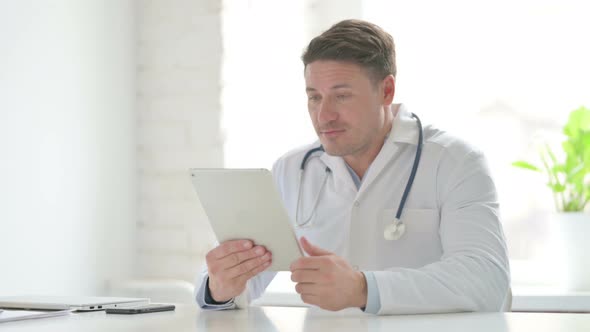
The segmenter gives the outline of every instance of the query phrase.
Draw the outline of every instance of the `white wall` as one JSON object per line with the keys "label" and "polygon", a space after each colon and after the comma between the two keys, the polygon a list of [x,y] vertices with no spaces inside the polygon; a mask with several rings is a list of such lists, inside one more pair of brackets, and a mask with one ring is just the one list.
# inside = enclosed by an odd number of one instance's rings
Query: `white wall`
{"label": "white wall", "polygon": [[194,281],[206,252],[213,247],[214,237],[191,183],[188,169],[194,167],[223,167],[223,139],[220,128],[220,108],[222,47],[221,34],[221,0],[189,0],[147,1],[137,0],[138,51],[137,64],[138,116],[137,120],[138,136],[137,156],[138,164],[139,196],[137,277],[142,279],[151,278],[170,278]]}
{"label": "white wall", "polygon": [[135,121],[134,7],[132,1],[110,0],[88,0],[20,1],[0,0],[0,159],[0,295],[28,293],[59,294],[104,294],[106,280],[131,277],[133,268],[136,206]]}

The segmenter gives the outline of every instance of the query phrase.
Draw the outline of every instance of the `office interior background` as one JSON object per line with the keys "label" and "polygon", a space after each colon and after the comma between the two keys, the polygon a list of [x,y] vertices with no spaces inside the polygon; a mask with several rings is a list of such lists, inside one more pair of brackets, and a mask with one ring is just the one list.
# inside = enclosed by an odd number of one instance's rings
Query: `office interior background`
{"label": "office interior background", "polygon": [[[510,164],[517,159],[536,160],[535,145],[544,140],[557,147],[562,139],[561,129],[570,111],[582,105],[590,106],[590,44],[586,1],[569,0],[505,1],[300,0],[296,1],[244,0],[0,0],[0,295],[35,294],[121,294],[142,285],[189,291],[208,252],[216,241],[188,177],[189,167],[271,167],[274,160],[290,149],[316,140],[307,113],[300,55],[311,38],[343,18],[362,18],[376,23],[391,33],[396,41],[398,72],[395,102],[404,103],[427,124],[434,124],[474,143],[486,153],[498,187],[503,222],[510,253],[513,284],[553,286],[560,283],[559,252],[552,229],[553,201],[542,175],[517,169]],[[272,286],[274,290],[288,290],[285,282]]]}

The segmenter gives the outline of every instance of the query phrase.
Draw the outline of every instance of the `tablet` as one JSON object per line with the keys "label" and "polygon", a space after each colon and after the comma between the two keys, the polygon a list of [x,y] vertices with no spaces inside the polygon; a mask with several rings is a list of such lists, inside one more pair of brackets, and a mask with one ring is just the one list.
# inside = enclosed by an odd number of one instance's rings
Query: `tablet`
{"label": "tablet", "polygon": [[255,244],[265,246],[272,254],[272,263],[267,270],[272,271],[289,271],[290,264],[303,255],[290,221],[274,183],[271,172],[265,169],[190,169],[193,185],[219,243],[229,240],[244,239],[252,240]]}

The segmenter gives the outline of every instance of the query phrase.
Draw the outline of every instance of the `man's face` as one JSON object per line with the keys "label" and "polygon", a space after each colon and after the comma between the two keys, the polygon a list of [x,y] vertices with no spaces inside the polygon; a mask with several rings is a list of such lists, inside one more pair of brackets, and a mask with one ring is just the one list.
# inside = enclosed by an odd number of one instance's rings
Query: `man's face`
{"label": "man's face", "polygon": [[382,131],[385,121],[383,84],[373,84],[366,70],[356,64],[348,62],[319,60],[308,64],[305,70],[306,91],[308,98],[308,110],[316,132],[326,152],[331,155],[359,157],[376,144],[382,144]]}

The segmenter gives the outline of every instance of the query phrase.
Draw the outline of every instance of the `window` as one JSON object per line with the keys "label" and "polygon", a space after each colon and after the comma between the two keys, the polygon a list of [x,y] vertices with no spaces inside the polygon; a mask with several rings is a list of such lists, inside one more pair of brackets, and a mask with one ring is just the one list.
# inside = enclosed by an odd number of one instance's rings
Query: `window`
{"label": "window", "polygon": [[[556,251],[550,245],[553,202],[541,176],[511,167],[512,160],[535,159],[534,142],[546,137],[554,144],[559,144],[561,127],[570,111],[582,105],[590,106],[590,48],[585,5],[580,1],[513,1],[503,0],[487,3],[458,0],[444,1],[410,1],[364,0],[357,16],[378,24],[392,34],[396,42],[398,72],[395,102],[403,102],[426,123],[430,123],[468,140],[485,151],[496,181],[501,204],[502,218],[511,256],[514,282],[546,283],[556,281],[552,260],[546,260]],[[310,22],[308,12],[307,2],[231,1],[226,8],[224,28],[225,38],[224,88],[223,99],[227,167],[270,167],[274,160],[291,148],[311,142],[317,139],[307,116],[300,55],[309,40],[305,33],[309,24],[329,27],[333,22]],[[534,261],[539,262],[534,274],[521,267]]]}

